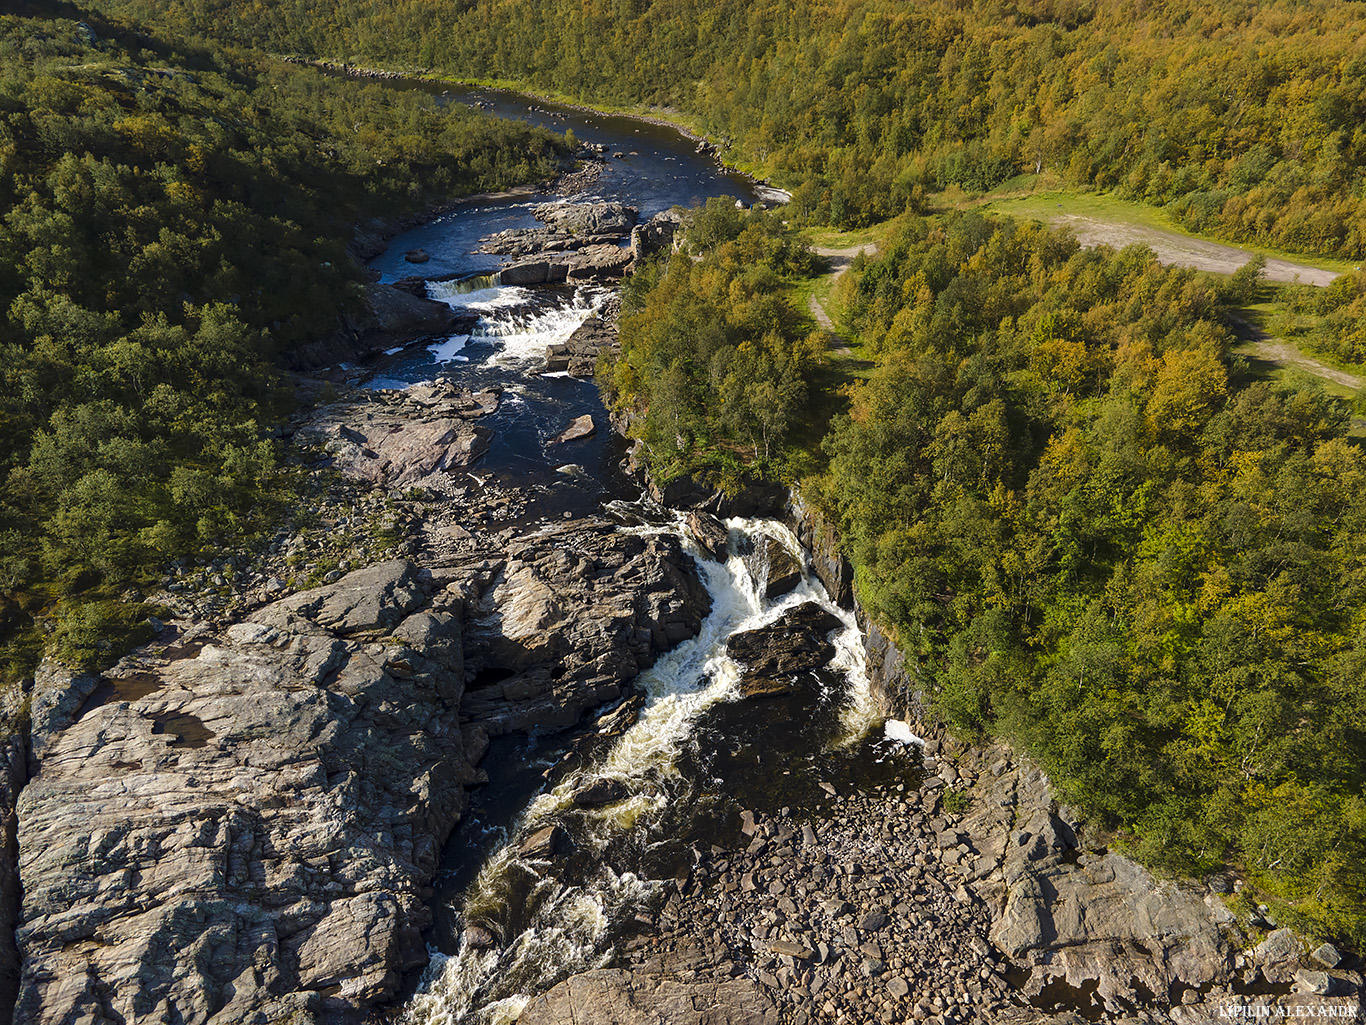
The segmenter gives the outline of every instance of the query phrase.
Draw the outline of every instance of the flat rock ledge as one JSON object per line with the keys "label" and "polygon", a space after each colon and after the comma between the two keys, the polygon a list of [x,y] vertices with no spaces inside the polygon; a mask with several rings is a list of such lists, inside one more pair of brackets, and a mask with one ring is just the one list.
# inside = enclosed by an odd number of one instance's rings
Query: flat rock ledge
{"label": "flat rock ledge", "polygon": [[294,432],[295,444],[319,448],[341,474],[372,486],[395,487],[429,483],[434,476],[468,468],[487,452],[495,432],[473,421],[497,411],[501,397],[498,391],[470,392],[445,381],[418,384],[404,390],[371,392],[358,401],[334,403],[321,407]]}
{"label": "flat rock ledge", "polygon": [[665,975],[602,969],[572,977],[530,1002],[519,1019],[520,1025],[654,1025],[660,1021],[672,1025],[780,1025],[777,1007],[762,989],[747,979],[690,983]]}

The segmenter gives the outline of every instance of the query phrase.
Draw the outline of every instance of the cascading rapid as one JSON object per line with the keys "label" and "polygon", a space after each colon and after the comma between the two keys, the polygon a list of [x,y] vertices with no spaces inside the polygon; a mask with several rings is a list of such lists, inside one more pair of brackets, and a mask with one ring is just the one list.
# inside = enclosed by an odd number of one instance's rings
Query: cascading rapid
{"label": "cascading rapid", "polygon": [[435,955],[403,1019],[411,1025],[514,1022],[530,999],[567,976],[609,963],[622,932],[657,894],[656,878],[667,877],[670,862],[689,841],[688,830],[703,833],[722,769],[708,763],[710,741],[699,743],[698,728],[710,712],[738,700],[742,668],[726,652],[733,635],[771,625],[797,606],[813,601],[841,623],[829,636],[836,650],[826,678],[838,684],[820,698],[836,710],[822,742],[829,748],[847,747],[863,738],[876,718],[864,663],[862,639],[852,613],[837,607],[809,571],[789,593],[768,601],[741,552],[763,535],[775,540],[805,564],[797,539],[777,521],[731,519],[727,559],[716,562],[700,550],[685,529],[683,518],[657,508],[636,508],[648,523],[620,529],[641,533],[669,531],[679,536],[696,560],[713,605],[697,637],[681,643],[636,680],[645,699],[635,723],[598,757],[568,773],[531,803],[460,902],[463,941],[454,956]]}

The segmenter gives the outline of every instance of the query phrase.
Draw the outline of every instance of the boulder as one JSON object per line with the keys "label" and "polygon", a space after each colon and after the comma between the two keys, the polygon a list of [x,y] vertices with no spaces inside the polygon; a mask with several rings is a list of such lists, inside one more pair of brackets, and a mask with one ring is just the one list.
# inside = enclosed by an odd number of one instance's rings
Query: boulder
{"label": "boulder", "polygon": [[405,261],[409,263],[418,264],[427,263],[430,259],[429,255],[424,249],[418,248],[405,252],[404,257]]}
{"label": "boulder", "polygon": [[526,838],[518,848],[518,857],[527,860],[551,860],[566,849],[570,842],[570,837],[563,827],[557,824],[536,831]]}
{"label": "boulder", "polygon": [[1304,952],[1304,946],[1293,930],[1286,928],[1273,930],[1254,950],[1254,955],[1261,964],[1273,964],[1299,958]]}
{"label": "boulder", "polygon": [[626,799],[631,794],[625,782],[619,779],[602,778],[593,781],[573,793],[572,800],[576,807],[592,809],[616,803]]}
{"label": "boulder", "polygon": [[557,445],[571,441],[589,437],[595,434],[596,428],[591,415],[585,414],[576,418],[559,434],[550,440],[548,444]]}
{"label": "boulder", "polygon": [[569,267],[567,263],[533,259],[517,262],[505,267],[498,273],[499,284],[507,286],[518,286],[562,283],[567,280]]}
{"label": "boulder", "polygon": [[802,579],[802,566],[781,542],[767,534],[761,534],[746,545],[744,560],[758,589],[761,599],[773,599],[789,593],[799,585]]}
{"label": "boulder", "polygon": [[729,555],[729,531],[716,517],[698,510],[692,510],[687,514],[686,523],[688,532],[707,555],[718,562],[723,560]]}
{"label": "boulder", "polygon": [[497,936],[491,929],[479,924],[470,924],[464,930],[462,936],[464,946],[473,949],[489,949],[498,945],[499,941]]}
{"label": "boulder", "polygon": [[1297,993],[1303,993],[1324,996],[1328,995],[1334,990],[1334,980],[1326,972],[1318,970],[1300,969],[1295,971],[1293,991]]}
{"label": "boulder", "polygon": [[1313,951],[1312,956],[1319,963],[1329,968],[1335,968],[1342,962],[1342,955],[1334,945],[1325,942]]}
{"label": "boulder", "polygon": [[836,651],[826,636],[842,625],[839,619],[810,601],[797,607],[772,624],[732,636],[727,644],[727,653],[744,667],[739,689],[747,697],[775,696],[797,690],[801,674],[824,668]]}

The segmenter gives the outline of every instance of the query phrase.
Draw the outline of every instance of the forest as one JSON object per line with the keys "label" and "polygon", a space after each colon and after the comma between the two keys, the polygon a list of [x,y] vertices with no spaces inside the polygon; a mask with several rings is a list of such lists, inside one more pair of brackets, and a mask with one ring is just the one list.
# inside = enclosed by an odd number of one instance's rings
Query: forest
{"label": "forest", "polygon": [[[1227,310],[1255,280],[1255,271],[1226,279],[1160,266],[1149,249],[1082,250],[1071,236],[1036,224],[972,214],[899,219],[875,260],[861,260],[845,287],[851,326],[874,363],[870,375],[847,386],[848,408],[825,434],[826,469],[801,480],[803,493],[839,525],[864,610],[895,638],[911,669],[902,708],[920,691],[962,735],[999,734],[1041,760],[1062,799],[1088,809],[1139,860],[1171,872],[1200,876],[1233,861],[1276,901],[1278,918],[1311,932],[1366,939],[1366,530],[1366,452],[1348,437],[1348,408],[1315,386],[1279,387],[1249,380],[1246,365],[1231,354]],[[635,429],[660,477],[692,473],[732,487],[748,475],[791,476],[787,428],[807,415],[825,344],[781,299],[811,260],[771,216],[731,211],[719,243],[698,261],[686,249],[634,279],[622,325],[623,353],[610,378],[619,404],[640,412]],[[715,239],[723,201],[697,216],[693,229]]]}
{"label": "forest", "polygon": [[1073,186],[1090,186],[1167,208],[1188,228],[1236,241],[1360,260],[1366,255],[1366,13],[1361,3],[1299,0],[1152,3],[1148,0],[935,0],[910,6],[888,0],[708,0],[474,0],[449,6],[410,0],[293,0],[248,4],[219,0],[97,0],[102,8],[278,51],[419,69],[464,79],[506,79],[584,100],[671,108],[698,117],[729,160],[764,172],[795,191],[794,214],[849,228],[924,209],[926,195],[952,186],[983,192],[1019,175],[1050,171]]}
{"label": "forest", "polygon": [[35,616],[52,624],[56,648],[77,663],[108,657],[148,614],[131,594],[170,558],[238,540],[270,525],[293,488],[271,430],[289,406],[280,373],[293,347],[329,336],[361,299],[360,270],[345,252],[353,224],[362,217],[413,211],[435,200],[547,177],[568,149],[562,137],[467,111],[439,109],[427,98],[333,77],[277,60],[228,54],[60,8],[61,18],[38,4],[32,17],[0,15],[0,477],[0,669],[7,682],[30,672],[44,642]]}
{"label": "forest", "polygon": [[810,249],[783,225],[781,212],[738,211],[729,197],[715,197],[690,217],[686,246],[668,259],[649,264],[625,283],[623,301],[621,358],[600,375],[608,400],[638,414],[634,435],[643,441],[652,472],[661,481],[692,473],[733,486],[752,476],[780,477],[785,473],[788,435],[803,416],[826,345],[825,333],[812,330],[787,296],[792,282],[816,273],[817,261]]}
{"label": "forest", "polygon": [[1285,904],[1283,918],[1360,941],[1366,938],[1366,698],[1359,684],[1366,676],[1366,453],[1347,437],[1347,409],[1316,387],[1277,388],[1244,380],[1221,312],[1233,283],[1159,265],[1146,248],[1091,252],[1040,226],[967,214],[941,222],[907,218],[850,289],[851,318],[876,352],[877,371],[852,391],[850,410],[825,441],[831,462],[818,494],[841,525],[858,568],[859,595],[875,618],[891,626],[940,712],[967,732],[991,730],[1034,752],[1052,773],[1060,794],[1123,828],[1140,860],[1186,874],[1209,873],[1230,858]]}

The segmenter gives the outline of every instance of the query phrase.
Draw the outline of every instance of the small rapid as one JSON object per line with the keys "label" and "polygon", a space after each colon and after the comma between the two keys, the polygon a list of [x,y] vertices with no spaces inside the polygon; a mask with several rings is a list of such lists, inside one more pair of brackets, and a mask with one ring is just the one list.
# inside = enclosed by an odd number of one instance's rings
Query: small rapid
{"label": "small rapid", "polygon": [[[744,669],[727,654],[727,641],[736,634],[770,625],[798,606],[813,601],[841,622],[829,637],[837,652],[814,700],[833,711],[820,743],[829,750],[846,749],[865,740],[877,718],[868,683],[861,634],[850,611],[838,608],[808,569],[796,537],[779,521],[730,519],[728,557],[722,562],[707,558],[688,533],[683,517],[648,504],[611,503],[619,517],[637,522],[618,529],[640,534],[667,532],[677,535],[695,559],[713,604],[698,636],[680,644],[636,680],[645,699],[635,723],[599,756],[573,769],[530,803],[463,897],[457,917],[465,932],[458,951],[449,957],[436,952],[403,1019],[409,1025],[499,1024],[515,1021],[529,999],[570,975],[610,963],[617,943],[658,893],[658,879],[668,878],[690,843],[703,841],[724,819],[724,766],[713,763],[713,737],[699,738],[699,727],[715,709],[741,703],[738,685]],[[741,551],[764,535],[779,542],[804,565],[801,582],[789,593],[768,601]],[[616,797],[601,807],[583,807],[574,797],[590,788]],[[554,836],[568,837],[569,853],[554,850]],[[810,752],[787,752],[785,756],[803,758]]]}
{"label": "small rapid", "polygon": [[[429,282],[428,297],[447,304],[457,311],[476,314],[479,320],[455,352],[469,345],[487,344],[494,347],[489,363],[508,367],[527,367],[545,360],[547,346],[564,342],[587,319],[598,311],[611,293],[608,289],[596,286],[580,286],[564,289],[535,289],[497,284],[495,274],[472,280]],[[428,351],[439,360],[439,345]]]}

